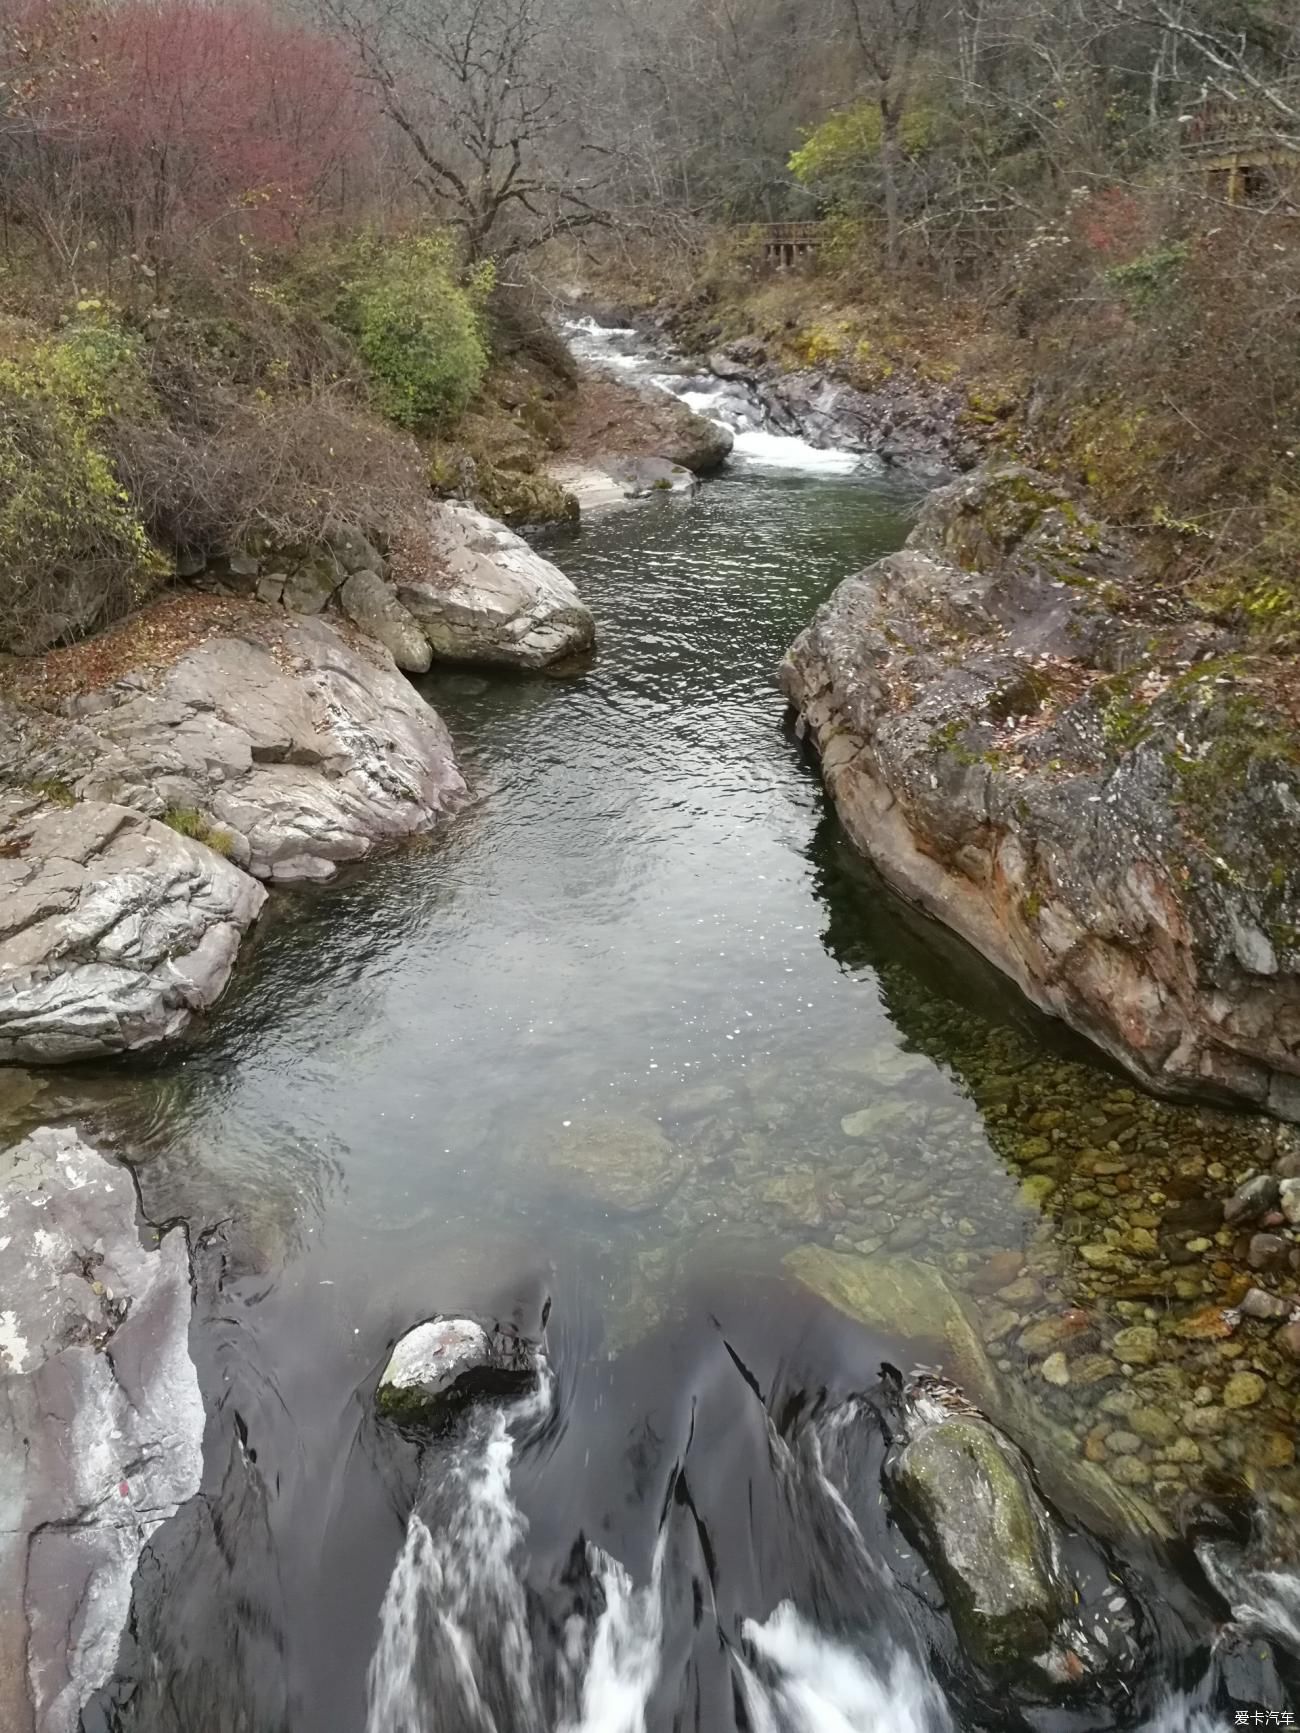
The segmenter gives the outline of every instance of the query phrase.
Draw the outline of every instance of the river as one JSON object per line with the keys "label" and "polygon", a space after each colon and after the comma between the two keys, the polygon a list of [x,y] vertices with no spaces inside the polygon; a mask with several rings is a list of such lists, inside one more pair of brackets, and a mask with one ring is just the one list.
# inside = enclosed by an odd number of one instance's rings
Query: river
{"label": "river", "polygon": [[[74,1086],[136,1166],[148,1216],[190,1223],[200,1281],[193,1344],[210,1410],[204,1502],[162,1534],[136,1594],[137,1649],[86,1725],[155,1733],[653,1732],[924,1733],[1009,1727],[1214,1729],[1231,1723],[1219,1631],[1237,1602],[1240,1640],[1273,1645],[1239,1664],[1231,1701],[1282,1702],[1295,1664],[1292,1579],[1222,1563],[1214,1588],[1205,1547],[1104,1536],[1141,1605],[1146,1658],[1117,1698],[1007,1706],[964,1666],[930,1583],[902,1558],[876,1496],[880,1419],[869,1417],[837,1480],[833,1415],[879,1379],[880,1343],[791,1290],[780,1260],[805,1244],[934,1264],[977,1306],[997,1372],[1099,1461],[1123,1411],[1098,1406],[1132,1375],[1116,1363],[1088,1387],[1048,1384],[1021,1333],[1097,1299],[1080,1245],[1141,1228],[1150,1193],[1190,1198],[1214,1159],[1234,1171],[1271,1132],[1255,1120],[1147,1101],[883,891],[847,846],[773,683],[782,652],[838,578],[903,540],[922,493],[917,479],[748,429],[734,463],[692,497],[652,498],[545,541],[596,613],[600,650],[589,670],[563,681],[440,670],[419,683],[455,735],[475,800],[443,834],[319,891],[277,898],[235,987],[184,1055]],[[512,1309],[547,1322],[553,1376],[540,1395],[448,1447],[435,1474],[373,1422],[369,1398],[392,1339],[430,1313]],[[1171,1343],[1174,1384],[1137,1380],[1173,1428],[1142,1443],[1122,1479],[1186,1532],[1182,1511],[1241,1470],[1244,1444],[1217,1433],[1173,1449],[1198,1373]],[[1110,1324],[1138,1322],[1202,1291],[1200,1268],[1149,1236],[1156,1286],[1120,1302]],[[1285,1511],[1294,1476],[1281,1445],[1246,1475],[1269,1510]],[[1252,1519],[1235,1500],[1208,1524],[1237,1548]],[[1240,1428],[1283,1433],[1285,1388]],[[625,342],[628,370],[662,365]]]}

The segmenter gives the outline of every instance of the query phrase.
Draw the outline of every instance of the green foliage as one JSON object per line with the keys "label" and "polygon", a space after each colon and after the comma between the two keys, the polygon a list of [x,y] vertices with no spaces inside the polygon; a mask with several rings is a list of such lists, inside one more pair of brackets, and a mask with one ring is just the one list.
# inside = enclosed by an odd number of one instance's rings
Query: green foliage
{"label": "green foliage", "polygon": [[126,387],[143,389],[129,338],[109,322],[77,325],[64,337],[42,344],[16,359],[0,361],[0,641],[20,649],[37,648],[98,616],[122,611],[165,574],[166,564],[151,542],[105,454],[99,435]]}
{"label": "green foliage", "polygon": [[442,236],[420,236],[395,244],[369,247],[358,276],[347,286],[340,313],[369,371],[381,410],[399,425],[416,430],[448,425],[463,413],[482,384],[489,364],[481,311],[492,284],[491,265],[481,266],[464,282],[458,281],[451,246]]}
{"label": "green foliage", "polygon": [[1165,303],[1177,288],[1188,250],[1182,242],[1148,250],[1131,261],[1110,267],[1105,273],[1107,281],[1134,313],[1148,313]]}
{"label": "green foliage", "polygon": [[158,412],[141,358],[140,337],[124,329],[100,302],[89,301],[78,304],[78,317],[57,338],[40,346],[32,359],[43,372],[48,393],[77,414],[84,423],[97,425],[119,415],[151,420]]}
{"label": "green foliage", "polygon": [[203,844],[224,856],[230,856],[234,841],[232,834],[223,828],[211,826],[201,812],[194,808],[168,807],[161,816],[162,822],[179,834]]}
{"label": "green foliage", "polygon": [[[806,134],[803,144],[790,155],[788,168],[799,184],[813,189],[845,176],[856,174],[877,160],[883,139],[883,123],[879,103],[866,100],[833,112]],[[900,146],[907,155],[920,155],[933,144],[936,132],[936,115],[928,105],[917,104],[906,109],[899,127]]]}

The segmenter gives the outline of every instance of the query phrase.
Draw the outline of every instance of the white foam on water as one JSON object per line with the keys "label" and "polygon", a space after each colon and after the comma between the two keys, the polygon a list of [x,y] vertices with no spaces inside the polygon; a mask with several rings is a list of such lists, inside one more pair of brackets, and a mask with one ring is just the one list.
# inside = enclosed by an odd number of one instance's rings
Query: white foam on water
{"label": "white foam on water", "polygon": [[789,1602],[783,1602],[765,1622],[746,1621],[744,1633],[767,1678],[739,1662],[746,1706],[756,1733],[956,1733],[940,1689],[906,1653],[896,1652],[882,1676],[862,1654],[811,1626]]}
{"label": "white foam on water", "polygon": [[1241,1564],[1227,1550],[1207,1542],[1197,1547],[1197,1555],[1211,1582],[1229,1604],[1235,1621],[1253,1631],[1278,1639],[1295,1654],[1300,1655],[1300,1575],[1293,1570],[1259,1568]]}
{"label": "white foam on water", "polygon": [[593,1546],[588,1551],[604,1592],[605,1606],[596,1626],[583,1672],[576,1718],[562,1721],[560,1733],[644,1733],[646,1710],[659,1673],[663,1630],[662,1579],[666,1532],[657,1545],[650,1582],[639,1591],[622,1565]]}
{"label": "white foam on water", "polygon": [[1144,1724],[1141,1733],[1224,1733],[1225,1723],[1221,1716],[1213,1717],[1206,1711],[1193,1705],[1189,1699],[1180,1694],[1166,1701],[1151,1721]]}
{"label": "white foam on water", "polygon": [[[799,436],[779,434],[741,420],[734,411],[736,384],[726,391],[679,389],[681,375],[658,372],[647,374],[647,382],[673,396],[694,411],[733,433],[732,463],[746,468],[796,475],[852,475],[864,467],[863,455],[842,449],[816,447]],[[570,336],[574,348],[583,358],[618,372],[631,372],[651,366],[655,356],[642,350],[629,353],[610,344],[638,337],[634,328],[602,327],[589,318],[565,322],[563,328]],[[751,397],[753,421],[762,420],[768,412],[755,395]]]}
{"label": "white foam on water", "polygon": [[512,1704],[514,1733],[541,1733],[535,1707],[532,1648],[518,1556],[527,1526],[510,1493],[510,1467],[515,1447],[510,1425],[543,1409],[550,1401],[550,1382],[544,1378],[537,1392],[520,1403],[492,1412],[484,1434],[468,1443],[446,1471],[454,1491],[445,1528],[435,1537],[418,1511],[413,1513],[381,1607],[379,1639],[369,1669],[366,1733],[426,1733],[436,1723],[437,1694],[454,1691],[461,1699],[471,1725],[496,1725],[482,1695],[488,1678],[504,1687]]}
{"label": "white foam on water", "polygon": [[817,448],[797,436],[776,434],[763,429],[738,430],[734,436],[732,460],[750,467],[776,471],[833,475],[849,475],[863,468],[862,455],[837,448]]}

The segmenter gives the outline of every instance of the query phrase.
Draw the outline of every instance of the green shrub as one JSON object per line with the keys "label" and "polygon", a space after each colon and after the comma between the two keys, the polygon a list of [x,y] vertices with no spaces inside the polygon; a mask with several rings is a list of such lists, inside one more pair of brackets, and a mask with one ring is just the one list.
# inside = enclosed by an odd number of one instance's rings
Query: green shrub
{"label": "green shrub", "polygon": [[1110,267],[1105,274],[1108,283],[1126,303],[1131,311],[1138,314],[1150,312],[1165,303],[1176,289],[1188,254],[1188,247],[1180,242],[1146,251],[1131,261]]}
{"label": "green shrub", "polygon": [[151,542],[102,447],[101,430],[123,388],[141,386],[128,338],[108,324],[76,327],[63,338],[40,345],[21,357],[0,362],[0,644],[25,653],[74,636],[106,617],[124,612],[166,573],[166,564]]}
{"label": "green shrub", "polygon": [[371,376],[379,408],[401,426],[413,429],[443,427],[463,413],[483,382],[489,362],[480,313],[492,279],[482,271],[466,285],[457,281],[451,248],[443,238],[425,236],[378,249],[346,293],[342,313]]}

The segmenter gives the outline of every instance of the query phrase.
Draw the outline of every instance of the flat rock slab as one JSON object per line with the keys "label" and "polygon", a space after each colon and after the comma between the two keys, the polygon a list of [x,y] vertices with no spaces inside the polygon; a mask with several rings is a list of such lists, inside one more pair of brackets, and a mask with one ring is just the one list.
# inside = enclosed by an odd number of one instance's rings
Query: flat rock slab
{"label": "flat rock slab", "polygon": [[351,640],[324,619],[306,619],[209,639],[157,675],[135,674],[74,700],[72,717],[0,704],[0,1062],[54,1063],[148,1047],[175,1038],[227,985],[243,935],[263,908],[263,881],[318,880],[392,842],[430,830],[463,800],[465,788],[446,729],[380,646]]}
{"label": "flat rock slab", "polygon": [[510,529],[463,503],[450,502],[439,505],[430,517],[433,553],[442,571],[438,579],[404,582],[397,586],[397,602],[416,620],[436,656],[449,660],[495,663],[523,669],[539,669],[588,651],[595,641],[594,620],[569,579]]}
{"label": "flat rock slab", "polygon": [[578,500],[580,511],[585,513],[644,499],[693,492],[698,485],[697,478],[684,466],[659,458],[611,456],[584,463],[568,462],[553,464],[548,471],[550,477]]}
{"label": "flat rock slab", "polygon": [[130,1177],[68,1129],[42,1128],[0,1157],[0,1602],[0,1725],[9,1733],[75,1733],[83,1703],[113,1674],[138,1559],[152,1532],[200,1488],[204,1411],[187,1341],[191,1301],[188,1251],[182,1230],[173,1228],[153,1250],[142,1246],[136,1224],[135,1192]]}
{"label": "flat rock slab", "polygon": [[[462,800],[465,790],[446,728],[379,645],[358,645],[325,620],[311,618],[277,624],[273,635],[213,638],[186,655],[145,691],[133,691],[127,682],[91,697],[89,724],[129,765],[131,804],[157,808],[198,812],[234,859],[256,878],[277,881],[330,878],[340,865],[362,859],[382,845],[429,830]],[[113,766],[80,782],[78,793],[117,792],[117,772]]]}

